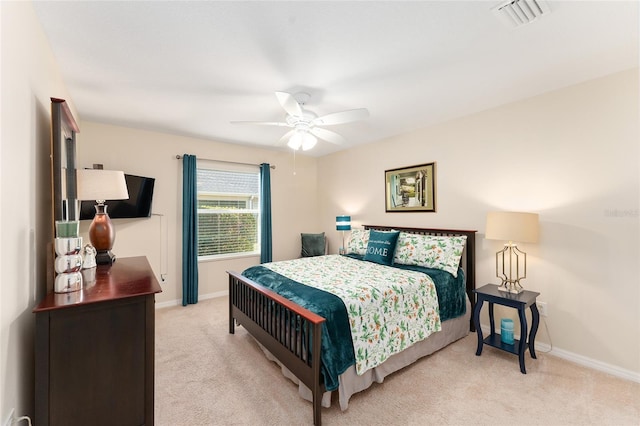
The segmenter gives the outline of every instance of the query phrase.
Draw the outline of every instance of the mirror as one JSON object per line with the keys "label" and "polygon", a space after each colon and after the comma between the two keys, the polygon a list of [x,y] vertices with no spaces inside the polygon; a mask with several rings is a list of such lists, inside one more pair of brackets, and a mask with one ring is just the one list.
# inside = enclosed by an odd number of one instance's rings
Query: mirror
{"label": "mirror", "polygon": [[76,148],[76,135],[79,131],[78,127],[65,100],[51,97],[52,121],[53,200],[53,220],[78,220],[76,197],[76,179],[75,174]]}

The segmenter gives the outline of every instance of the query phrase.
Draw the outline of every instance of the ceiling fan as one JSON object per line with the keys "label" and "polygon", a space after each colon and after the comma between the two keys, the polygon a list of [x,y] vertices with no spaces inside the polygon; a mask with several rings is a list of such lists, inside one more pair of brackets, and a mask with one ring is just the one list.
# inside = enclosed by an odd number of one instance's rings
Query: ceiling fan
{"label": "ceiling fan", "polygon": [[232,121],[231,124],[251,124],[288,127],[293,128],[279,139],[278,145],[286,143],[292,149],[297,150],[301,148],[306,151],[314,147],[318,138],[337,145],[343,144],[346,140],[341,135],[333,131],[320,127],[346,123],[364,119],[369,116],[368,110],[363,108],[332,113],[319,117],[313,112],[303,108],[310,97],[308,93],[301,92],[293,95],[286,92],[275,92],[277,99],[287,114],[284,122],[240,121]]}

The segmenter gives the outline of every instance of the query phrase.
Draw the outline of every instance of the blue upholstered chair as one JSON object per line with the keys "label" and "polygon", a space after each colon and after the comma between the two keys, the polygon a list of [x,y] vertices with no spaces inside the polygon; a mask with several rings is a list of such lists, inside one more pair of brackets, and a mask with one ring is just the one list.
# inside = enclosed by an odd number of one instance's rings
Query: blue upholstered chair
{"label": "blue upholstered chair", "polygon": [[323,232],[315,234],[307,233],[301,233],[301,257],[308,257],[315,256],[324,255],[328,254],[328,240]]}

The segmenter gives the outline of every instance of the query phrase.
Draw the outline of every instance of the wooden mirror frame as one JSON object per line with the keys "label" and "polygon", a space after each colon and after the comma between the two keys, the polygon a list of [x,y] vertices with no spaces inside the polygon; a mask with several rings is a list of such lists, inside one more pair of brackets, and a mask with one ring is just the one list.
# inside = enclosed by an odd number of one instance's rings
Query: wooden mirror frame
{"label": "wooden mirror frame", "polygon": [[75,172],[76,154],[76,134],[80,131],[65,99],[51,98],[52,128],[52,164],[53,222],[53,229],[55,229],[55,220],[77,220],[76,196],[77,192]]}

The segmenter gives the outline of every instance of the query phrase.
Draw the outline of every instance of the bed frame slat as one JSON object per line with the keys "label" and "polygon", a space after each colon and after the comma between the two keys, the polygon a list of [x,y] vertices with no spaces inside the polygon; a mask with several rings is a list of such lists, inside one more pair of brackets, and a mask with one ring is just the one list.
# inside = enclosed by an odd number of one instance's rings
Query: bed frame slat
{"label": "bed frame slat", "polygon": [[[280,296],[276,293],[234,272],[229,272],[229,333],[234,335],[236,322],[241,325],[313,392],[313,406],[314,424],[321,425],[321,400],[324,389],[320,372],[320,356],[322,329],[324,318]],[[313,344],[303,344],[303,339],[313,337]],[[274,322],[279,325],[273,327]],[[309,347],[313,348],[309,354]]]}

